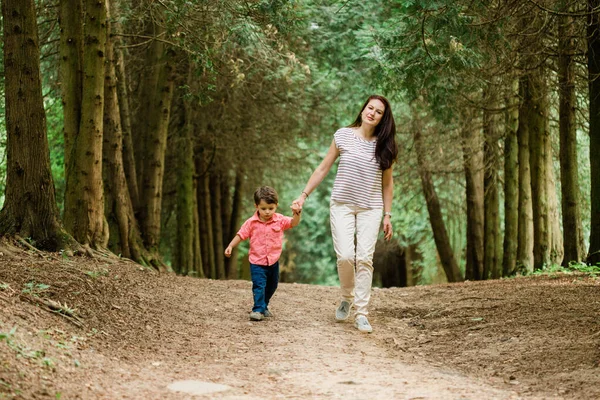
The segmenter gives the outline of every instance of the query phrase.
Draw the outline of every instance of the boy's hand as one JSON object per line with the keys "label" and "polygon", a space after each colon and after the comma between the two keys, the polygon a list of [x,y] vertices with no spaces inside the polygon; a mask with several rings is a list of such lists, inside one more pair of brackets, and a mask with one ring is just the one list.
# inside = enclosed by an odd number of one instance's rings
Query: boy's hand
{"label": "boy's hand", "polygon": [[229,246],[225,249],[224,255],[229,258],[230,257],[231,257],[232,252],[232,248],[233,247]]}
{"label": "boy's hand", "polygon": [[296,202],[294,202],[291,207],[292,210],[294,214],[301,214],[302,210],[302,206],[300,205]]}

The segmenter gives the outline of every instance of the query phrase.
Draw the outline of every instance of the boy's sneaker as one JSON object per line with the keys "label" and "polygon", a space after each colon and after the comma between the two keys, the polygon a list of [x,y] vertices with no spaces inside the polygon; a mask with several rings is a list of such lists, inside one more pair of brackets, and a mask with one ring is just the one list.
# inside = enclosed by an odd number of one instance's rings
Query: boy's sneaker
{"label": "boy's sneaker", "polygon": [[348,319],[350,311],[351,305],[351,303],[345,300],[342,300],[340,304],[336,311],[335,317],[337,321],[344,321]]}
{"label": "boy's sneaker", "polygon": [[371,333],[373,329],[372,328],[366,316],[362,315],[359,315],[355,320],[355,327],[361,332],[367,333]]}
{"label": "boy's sneaker", "polygon": [[264,312],[264,316],[265,318],[272,317],[273,317],[273,315],[267,308]]}
{"label": "boy's sneaker", "polygon": [[262,313],[258,312],[251,312],[249,315],[250,320],[256,321],[260,321],[263,320],[264,316]]}

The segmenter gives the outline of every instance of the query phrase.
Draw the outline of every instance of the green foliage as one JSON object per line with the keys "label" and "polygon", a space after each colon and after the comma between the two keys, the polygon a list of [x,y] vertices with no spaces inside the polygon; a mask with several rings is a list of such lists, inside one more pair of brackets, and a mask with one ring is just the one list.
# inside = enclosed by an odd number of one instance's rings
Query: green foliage
{"label": "green foliage", "polygon": [[600,276],[600,264],[596,265],[589,265],[582,263],[572,262],[566,267],[559,265],[554,264],[546,267],[542,269],[532,272],[532,275],[543,275],[556,276],[556,274],[584,274],[591,277],[595,278]]}
{"label": "green foliage", "polygon": [[107,276],[110,274],[109,273],[108,269],[104,268],[102,268],[102,269],[94,271],[87,271],[84,273],[94,279],[96,279],[99,277],[103,276]]}
{"label": "green foliage", "polygon": [[9,332],[0,332],[0,341],[4,341],[10,349],[16,352],[18,356],[26,358],[35,359],[43,359],[43,364],[46,365],[46,360],[50,360],[45,358],[45,352],[42,350],[33,350],[20,343],[17,342],[15,335],[17,328],[15,325]]}
{"label": "green foliage", "polygon": [[46,113],[50,156],[51,170],[54,181],[57,205],[62,214],[64,200],[65,185],[64,146],[63,123],[63,112],[60,98],[53,98],[46,101]]}
{"label": "green foliage", "polygon": [[24,284],[24,288],[22,289],[22,293],[27,294],[37,297],[41,294],[49,289],[50,287],[49,285],[40,283],[36,283],[33,281]]}
{"label": "green foliage", "polygon": [[[336,259],[333,247],[329,222],[329,207],[328,202],[334,174],[330,174],[321,185],[304,204],[301,223],[287,234],[288,240],[287,251],[296,255],[294,259],[295,269],[291,274],[293,281],[307,283],[332,285],[337,283]],[[300,189],[295,193],[300,193]]]}

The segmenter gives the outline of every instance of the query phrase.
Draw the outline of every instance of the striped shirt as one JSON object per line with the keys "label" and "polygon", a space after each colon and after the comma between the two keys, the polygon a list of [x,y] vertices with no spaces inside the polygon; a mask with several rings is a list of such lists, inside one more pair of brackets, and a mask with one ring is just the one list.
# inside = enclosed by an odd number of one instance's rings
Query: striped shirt
{"label": "striped shirt", "polygon": [[353,128],[340,128],[334,135],[334,141],[340,153],[340,159],[331,197],[335,201],[370,209],[383,208],[382,183],[382,171],[375,155],[376,141],[367,141],[355,135]]}

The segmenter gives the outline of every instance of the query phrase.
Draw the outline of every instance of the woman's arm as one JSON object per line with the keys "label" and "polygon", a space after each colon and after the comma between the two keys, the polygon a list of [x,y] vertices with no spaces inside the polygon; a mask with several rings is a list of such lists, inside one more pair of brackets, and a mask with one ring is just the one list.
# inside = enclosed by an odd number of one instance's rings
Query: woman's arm
{"label": "woman's arm", "polygon": [[393,194],[393,176],[392,167],[391,167],[383,171],[382,176],[382,189],[384,208],[384,217],[383,222],[384,236],[386,240],[390,240],[392,236],[393,232],[391,221],[391,217]]}
{"label": "woman's arm", "polygon": [[306,184],[304,189],[301,194],[293,203],[298,205],[301,208],[305,201],[315,188],[321,183],[328,173],[336,160],[339,156],[339,151],[333,139],[332,142],[326,155],[320,164],[313,173]]}

